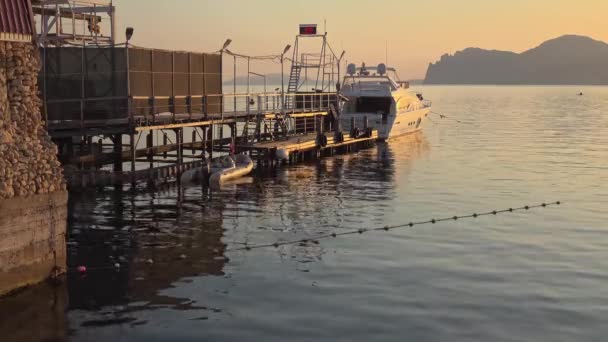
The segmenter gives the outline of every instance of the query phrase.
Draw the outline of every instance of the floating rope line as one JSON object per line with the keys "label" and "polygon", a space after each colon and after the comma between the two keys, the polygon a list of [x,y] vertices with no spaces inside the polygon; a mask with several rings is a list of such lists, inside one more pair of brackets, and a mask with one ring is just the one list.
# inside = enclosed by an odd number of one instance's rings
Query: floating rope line
{"label": "floating rope line", "polygon": [[[285,241],[281,241],[252,245],[246,243],[242,243],[243,247],[229,249],[225,249],[224,252],[241,251],[249,251],[254,249],[271,248],[277,248],[283,246],[312,243],[318,244],[320,240],[335,238],[342,236],[361,234],[376,231],[388,231],[401,228],[410,228],[415,226],[433,224],[441,222],[475,218],[486,216],[494,216],[505,213],[512,213],[522,211],[527,211],[538,208],[545,208],[551,206],[562,205],[561,201],[547,203],[543,203],[535,205],[527,205],[520,207],[504,209],[466,215],[446,217],[437,219],[433,218],[429,220],[396,225],[389,225],[381,227],[369,228],[363,228],[347,231],[321,234],[315,238],[307,238]],[[77,273],[84,275],[90,271],[113,270],[120,272],[123,264],[116,261],[112,266],[87,267],[83,265],[76,267],[70,267],[66,269],[66,273]],[[152,259],[148,259],[144,262],[151,267],[154,263]],[[181,257],[181,259],[186,259],[186,257]]]}
{"label": "floating rope line", "polygon": [[258,244],[254,245],[249,245],[245,242],[243,247],[226,249],[226,252],[258,249],[275,247],[276,248],[288,245],[305,244],[311,242],[317,244],[319,240],[334,238],[350,235],[363,234],[367,232],[380,231],[388,231],[400,228],[410,228],[415,226],[433,224],[448,221],[454,221],[492,215],[493,216],[505,213],[512,213],[522,211],[528,211],[537,208],[545,208],[549,206],[561,205],[560,201],[548,203],[543,203],[535,205],[527,205],[520,207],[504,209],[466,215],[446,217],[437,219],[433,218],[427,221],[411,222],[405,224],[393,225],[389,225],[381,227],[369,228],[363,228],[347,231],[322,234],[314,238],[307,238],[269,243]]}

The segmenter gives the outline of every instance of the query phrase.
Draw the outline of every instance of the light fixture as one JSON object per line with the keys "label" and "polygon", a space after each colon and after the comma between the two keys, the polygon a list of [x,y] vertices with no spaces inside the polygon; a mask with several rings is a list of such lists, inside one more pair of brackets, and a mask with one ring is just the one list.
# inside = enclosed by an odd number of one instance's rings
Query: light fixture
{"label": "light fixture", "polygon": [[224,44],[222,48],[222,50],[226,50],[226,48],[230,45],[232,41],[231,39],[227,39]]}
{"label": "light fixture", "polygon": [[133,35],[134,31],[135,30],[131,27],[127,27],[125,33],[127,42],[128,41],[130,41]]}
{"label": "light fixture", "polygon": [[285,48],[282,54],[284,55],[286,53],[290,50],[291,46],[291,45],[288,44]]}

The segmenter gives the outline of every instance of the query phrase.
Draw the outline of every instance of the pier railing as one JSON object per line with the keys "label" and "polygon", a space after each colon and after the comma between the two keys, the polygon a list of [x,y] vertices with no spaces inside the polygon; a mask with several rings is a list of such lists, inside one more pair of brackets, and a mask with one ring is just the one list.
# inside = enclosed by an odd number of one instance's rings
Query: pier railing
{"label": "pier railing", "polygon": [[266,93],[222,94],[222,60],[220,54],[204,54],[191,52],[169,51],[126,46],[116,47],[83,47],[70,46],[64,47],[42,47],[40,51],[43,63],[43,69],[40,75],[40,82],[43,95],[43,112],[50,131],[59,130],[70,131],[87,129],[102,130],[108,127],[115,131],[127,131],[133,127],[151,124],[170,124],[187,121],[193,121],[233,119],[270,113],[288,115],[329,111],[331,104],[337,109],[338,99],[336,93],[309,92],[285,93],[276,92]]}
{"label": "pier railing", "polygon": [[[75,129],[95,127],[126,126],[131,123],[138,126],[162,123],[164,124],[187,121],[222,120],[236,120],[259,115],[278,114],[288,116],[300,114],[324,112],[330,111],[330,105],[338,106],[338,98],[336,93],[298,93],[286,94],[283,101],[281,93],[253,93],[249,94],[215,94],[184,96],[146,96],[90,98],[55,99],[46,101],[46,106],[62,107],[67,109],[59,120],[51,120],[49,124],[51,129]],[[78,110],[86,107],[88,111]]]}

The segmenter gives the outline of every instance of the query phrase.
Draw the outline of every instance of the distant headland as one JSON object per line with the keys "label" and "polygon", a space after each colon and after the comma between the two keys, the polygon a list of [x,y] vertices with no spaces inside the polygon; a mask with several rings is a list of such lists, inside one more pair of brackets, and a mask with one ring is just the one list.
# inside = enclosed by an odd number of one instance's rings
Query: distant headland
{"label": "distant headland", "polygon": [[445,54],[436,62],[429,65],[424,82],[426,84],[463,84],[528,85],[608,85],[608,44],[588,37],[573,35],[566,35],[545,42],[537,47],[521,53],[473,48],[468,48],[451,55]]}

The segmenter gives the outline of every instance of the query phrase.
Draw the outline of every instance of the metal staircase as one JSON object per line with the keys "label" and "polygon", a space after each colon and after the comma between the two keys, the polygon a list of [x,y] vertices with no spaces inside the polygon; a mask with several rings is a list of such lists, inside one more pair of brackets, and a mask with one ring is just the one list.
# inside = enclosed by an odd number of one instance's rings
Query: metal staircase
{"label": "metal staircase", "polygon": [[[301,75],[302,67],[294,63],[291,68],[290,76],[287,89],[287,94],[293,94],[297,92],[299,87],[300,75]],[[287,96],[285,100],[285,109],[292,109],[295,107],[294,98],[291,96]]]}
{"label": "metal staircase", "polygon": [[292,65],[287,92],[290,93],[294,93],[298,90],[298,86],[302,69],[302,67],[298,65]]}

